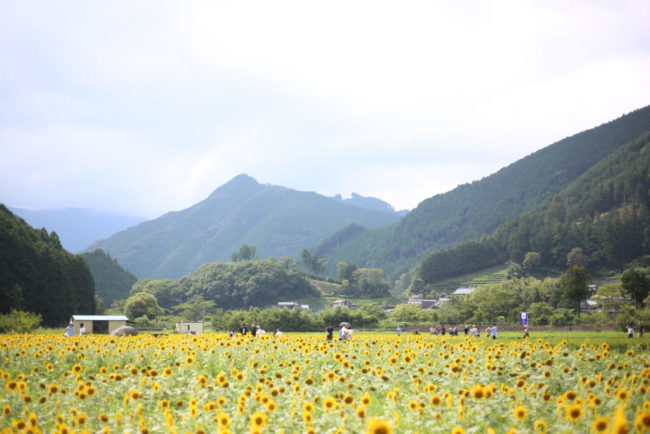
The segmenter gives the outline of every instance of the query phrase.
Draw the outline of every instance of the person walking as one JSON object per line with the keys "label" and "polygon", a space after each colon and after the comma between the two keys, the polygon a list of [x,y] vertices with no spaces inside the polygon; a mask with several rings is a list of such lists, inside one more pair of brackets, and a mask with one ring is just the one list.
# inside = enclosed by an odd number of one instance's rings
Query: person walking
{"label": "person walking", "polygon": [[340,327],[339,334],[339,340],[342,341],[346,339],[347,339],[347,330],[345,326],[345,325],[342,324]]}
{"label": "person walking", "polygon": [[63,336],[66,337],[72,337],[74,334],[74,323],[72,322],[70,322],[68,326],[65,329],[64,327],[64,332]]}
{"label": "person walking", "polygon": [[496,324],[493,324],[491,331],[492,339],[497,339],[497,328]]}

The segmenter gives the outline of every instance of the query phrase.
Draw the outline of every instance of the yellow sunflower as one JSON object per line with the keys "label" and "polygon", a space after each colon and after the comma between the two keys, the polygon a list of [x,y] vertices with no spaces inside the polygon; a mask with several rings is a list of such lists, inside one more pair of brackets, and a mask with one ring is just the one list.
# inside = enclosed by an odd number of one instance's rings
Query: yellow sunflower
{"label": "yellow sunflower", "polygon": [[386,421],[382,419],[377,417],[372,417],[366,424],[366,434],[391,434],[393,431],[391,425]]}

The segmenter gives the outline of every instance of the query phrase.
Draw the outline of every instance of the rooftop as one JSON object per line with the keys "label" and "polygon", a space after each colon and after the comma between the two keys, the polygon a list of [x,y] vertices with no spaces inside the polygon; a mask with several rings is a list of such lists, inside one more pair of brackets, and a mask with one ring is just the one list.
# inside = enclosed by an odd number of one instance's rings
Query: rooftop
{"label": "rooftop", "polygon": [[73,315],[73,319],[76,321],[128,321],[127,317],[123,315]]}

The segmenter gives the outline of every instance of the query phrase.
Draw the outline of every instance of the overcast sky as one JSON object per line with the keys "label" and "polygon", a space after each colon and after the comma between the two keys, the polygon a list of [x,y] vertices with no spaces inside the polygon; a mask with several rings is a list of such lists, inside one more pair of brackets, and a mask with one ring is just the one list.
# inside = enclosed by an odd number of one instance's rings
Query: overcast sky
{"label": "overcast sky", "polygon": [[81,207],[151,218],[192,205],[238,174],[246,173],[261,182],[329,195],[357,193],[383,199],[398,209],[411,209],[426,198],[483,177],[551,143],[650,104],[650,1],[352,1],[99,1],[4,1],[0,2],[0,203],[34,209]]}

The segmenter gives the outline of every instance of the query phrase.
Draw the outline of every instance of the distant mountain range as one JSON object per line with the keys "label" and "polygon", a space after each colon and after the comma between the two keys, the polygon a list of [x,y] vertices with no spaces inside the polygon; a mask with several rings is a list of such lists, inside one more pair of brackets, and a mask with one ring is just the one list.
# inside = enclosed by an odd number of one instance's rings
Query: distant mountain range
{"label": "distant mountain range", "polygon": [[475,239],[492,234],[498,227],[514,217],[538,207],[545,201],[566,188],[592,167],[607,157],[619,148],[650,130],[650,107],[645,107],[600,126],[561,140],[518,161],[481,180],[459,186],[450,192],[434,196],[422,202],[400,221],[392,225],[372,230],[348,230],[334,234],[331,239],[324,239],[314,250],[328,259],[330,266],[329,274],[334,274],[336,264],[341,260],[362,267],[378,267],[384,269],[389,277],[395,279],[414,268],[431,252],[465,241]]}
{"label": "distant mountain range", "polygon": [[156,219],[147,221],[92,244],[87,251],[99,248],[108,253],[127,269],[140,278],[176,278],[190,274],[202,264],[217,261],[229,261],[233,252],[238,251],[242,244],[254,245],[260,257],[297,257],[300,250],[305,248],[309,249],[328,236],[345,226],[354,223],[370,229],[394,223],[401,218],[388,204],[389,211],[379,211],[329,198],[312,192],[304,192],[278,186],[260,184],[250,176],[239,175],[213,192],[208,198],[189,208],[178,212],[170,212]]}
{"label": "distant mountain range", "polygon": [[98,212],[90,209],[76,208],[70,208],[51,210],[32,210],[15,207],[8,207],[14,214],[22,218],[31,226],[35,228],[45,228],[50,232],[56,232],[64,248],[70,252],[77,253],[99,239],[106,238],[129,227],[134,226],[144,221],[144,218]]}

